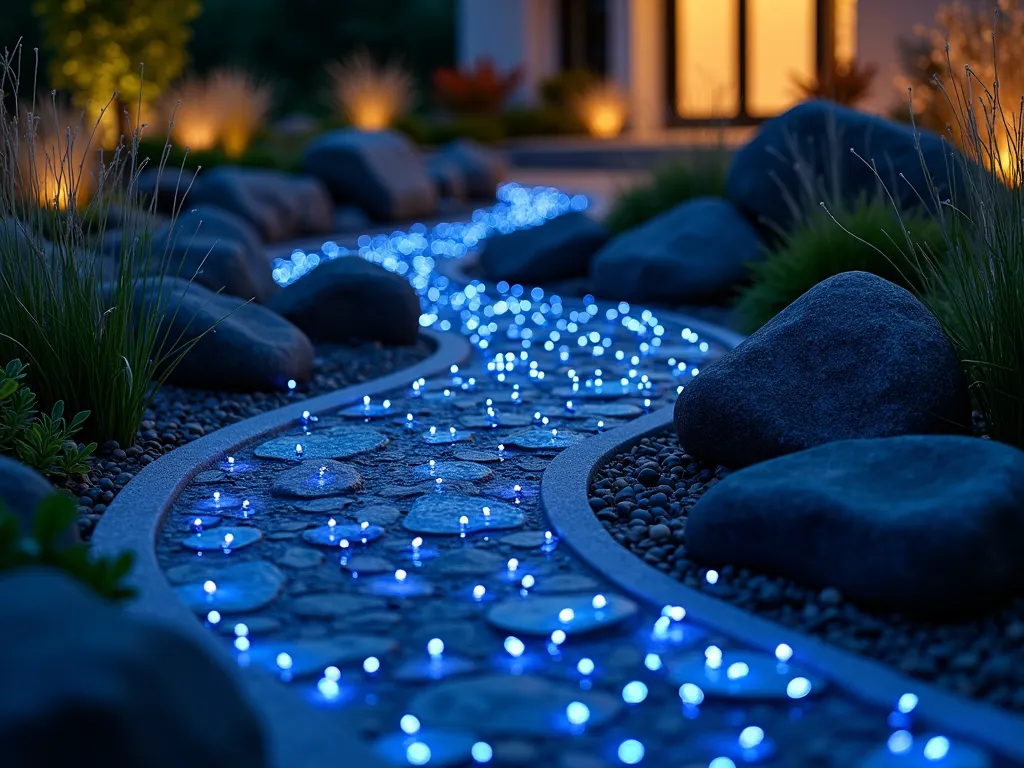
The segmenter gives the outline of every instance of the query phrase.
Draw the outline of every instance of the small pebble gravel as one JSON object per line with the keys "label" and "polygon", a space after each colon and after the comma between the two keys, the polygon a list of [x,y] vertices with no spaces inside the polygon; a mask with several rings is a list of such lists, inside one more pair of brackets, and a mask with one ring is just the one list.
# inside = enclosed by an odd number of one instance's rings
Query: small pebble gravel
{"label": "small pebble gravel", "polygon": [[596,473],[589,492],[589,507],[615,539],[645,561],[692,587],[784,625],[817,636],[838,647],[883,661],[907,674],[1009,710],[1024,711],[1024,599],[1019,599],[999,611],[969,620],[946,624],[914,620],[901,615],[872,612],[849,603],[835,588],[818,589],[727,565],[713,572],[689,560],[685,544],[686,515],[702,494],[731,473],[726,467],[706,467],[686,454],[674,433],[644,440],[611,460]]}
{"label": "small pebble gravel", "polygon": [[433,346],[421,339],[416,345],[409,347],[387,347],[373,343],[353,345],[318,345],[313,378],[293,393],[281,392],[240,394],[189,389],[167,385],[158,391],[151,406],[146,412],[134,445],[125,447],[112,440],[101,446],[92,462],[88,476],[65,486],[78,499],[79,529],[83,539],[88,540],[100,518],[120,490],[144,467],[165,453],[232,423],[281,407],[291,402],[319,395],[351,385],[373,380],[396,370],[410,366],[430,355]]}

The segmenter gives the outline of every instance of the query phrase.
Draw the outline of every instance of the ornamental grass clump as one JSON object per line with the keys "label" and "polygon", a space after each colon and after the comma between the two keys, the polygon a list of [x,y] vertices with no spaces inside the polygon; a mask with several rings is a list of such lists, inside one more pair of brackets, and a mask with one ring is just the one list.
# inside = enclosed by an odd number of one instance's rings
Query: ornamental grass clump
{"label": "ornamental grass clump", "polygon": [[925,213],[906,214],[902,222],[885,200],[862,198],[853,205],[822,206],[805,214],[794,232],[784,236],[781,243],[767,254],[764,261],[751,265],[752,282],[740,292],[736,307],[737,318],[744,332],[753,333],[812,287],[830,277],[848,271],[867,271],[912,290],[920,290],[924,285],[915,260],[904,257],[902,243],[904,226],[933,253],[943,253],[942,229]]}
{"label": "ornamental grass clump", "polygon": [[[0,56],[0,250],[0,359],[20,359],[30,365],[25,382],[38,397],[40,410],[48,413],[60,401],[71,415],[89,410],[90,418],[80,425],[84,436],[131,445],[153,392],[202,334],[188,340],[171,335],[170,328],[180,308],[164,287],[165,275],[176,275],[182,262],[170,263],[166,249],[153,248],[154,208],[145,206],[139,191],[139,175],[147,163],[138,157],[139,129],[134,127],[130,144],[123,140],[113,152],[103,153],[96,144],[100,120],[90,126],[64,125],[54,96],[38,102],[33,92],[21,108],[20,47]],[[108,223],[117,215],[122,235],[115,251],[104,253]],[[41,125],[55,132],[58,142],[40,139]],[[182,196],[190,179],[178,179]],[[87,201],[82,193],[87,187],[92,192]],[[166,171],[161,161],[158,176]]]}
{"label": "ornamental grass clump", "polygon": [[[961,148],[949,156],[958,180],[951,198],[929,179],[928,187],[918,192],[934,206],[946,257],[936,260],[934,248],[907,224],[902,231],[906,257],[915,260],[924,279],[921,297],[938,317],[958,354],[969,381],[974,401],[992,438],[1024,449],[1024,192],[1020,185],[1024,163],[1021,128],[1024,124],[1024,101],[1018,92],[1008,96],[1001,86],[1003,56],[997,43],[997,30],[1004,29],[1000,2],[989,34],[992,80],[985,80],[969,65],[960,70],[947,48],[945,74],[934,79],[930,99],[942,99],[951,118],[946,133],[951,145]],[[911,113],[918,93],[911,89]]]}
{"label": "ornamental grass clump", "polygon": [[331,95],[332,105],[340,119],[363,131],[384,131],[412,108],[414,100],[414,80],[407,70],[397,61],[390,61],[383,65],[378,65],[367,51],[360,49],[342,61],[329,64],[328,70],[332,83]]}

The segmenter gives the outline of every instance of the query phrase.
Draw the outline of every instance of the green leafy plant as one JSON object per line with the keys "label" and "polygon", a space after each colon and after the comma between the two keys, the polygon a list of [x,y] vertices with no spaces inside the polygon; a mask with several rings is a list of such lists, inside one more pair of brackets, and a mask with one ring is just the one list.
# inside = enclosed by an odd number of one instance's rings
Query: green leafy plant
{"label": "green leafy plant", "polygon": [[[112,153],[101,155],[93,144],[99,125],[88,128],[59,109],[55,97],[37,104],[34,93],[19,107],[20,47],[0,55],[0,90],[9,96],[0,103],[0,359],[21,359],[32,365],[26,380],[49,416],[51,428],[59,429],[65,409],[68,413],[92,412],[88,422],[75,424],[89,437],[131,445],[155,390],[203,334],[191,337],[170,332],[182,306],[165,287],[165,276],[179,276],[182,262],[171,262],[169,250],[154,250],[155,209],[144,204],[139,189],[139,176],[149,163],[139,153],[140,128],[133,131],[130,143],[121,142]],[[114,205],[119,208],[122,237],[116,253],[106,253],[106,228]],[[159,177],[166,173],[166,151],[155,165]],[[184,193],[191,176],[179,181]],[[65,405],[59,412],[52,410],[59,401]]]}
{"label": "green leafy plant", "polygon": [[75,501],[65,493],[55,493],[41,501],[35,513],[31,532],[23,533],[18,520],[0,503],[0,571],[36,566],[51,567],[65,572],[104,598],[117,601],[128,599],[135,595],[135,590],[125,584],[125,580],[133,567],[134,554],[126,551],[115,557],[91,558],[88,546],[82,543],[67,544],[61,541],[63,532],[70,526],[75,524],[77,511]]}
{"label": "green leafy plant", "polygon": [[605,224],[611,231],[618,233],[637,226],[679,204],[700,196],[724,196],[728,166],[728,156],[721,148],[714,148],[703,151],[698,151],[678,162],[656,171],[649,183],[626,191],[617,199],[605,220]]}
{"label": "green leafy plant", "polygon": [[28,366],[14,359],[0,373],[0,454],[14,456],[20,461],[49,476],[68,476],[87,473],[89,469],[88,460],[96,449],[96,442],[81,446],[72,440],[90,415],[88,411],[79,412],[68,421],[64,417],[64,405],[61,400],[55,403],[50,414],[40,413],[35,409],[36,396],[22,384]]}
{"label": "green leafy plant", "polygon": [[848,271],[870,272],[912,290],[920,290],[924,283],[915,260],[904,257],[902,251],[902,225],[910,228],[921,243],[927,243],[934,253],[942,253],[942,232],[928,214],[907,214],[902,222],[886,201],[862,199],[853,205],[820,208],[804,217],[799,226],[760,262],[751,265],[752,283],[741,290],[736,307],[737,319],[743,331],[753,333],[813,286],[832,276]]}
{"label": "green leafy plant", "polygon": [[[1024,143],[1020,98],[1016,91],[1002,91],[1002,65],[1007,62],[1007,53],[1001,46],[1007,42],[1012,53],[1020,43],[1019,38],[1006,35],[1006,21],[998,10],[991,27],[998,32],[988,39],[992,49],[986,70],[994,76],[985,80],[973,66],[956,72],[951,56],[946,58],[944,75],[931,98],[945,100],[945,111],[953,116],[947,134],[951,145],[961,147],[950,162],[956,183],[951,196],[928,175],[927,188],[918,192],[934,206],[946,258],[935,259],[933,246],[906,221],[902,231],[905,257],[914,260],[924,278],[921,298],[936,314],[957,352],[970,384],[973,398],[992,438],[1024,449],[1024,221]],[[1024,24],[1024,13],[1013,17]],[[1001,8],[1017,3],[999,3]]]}

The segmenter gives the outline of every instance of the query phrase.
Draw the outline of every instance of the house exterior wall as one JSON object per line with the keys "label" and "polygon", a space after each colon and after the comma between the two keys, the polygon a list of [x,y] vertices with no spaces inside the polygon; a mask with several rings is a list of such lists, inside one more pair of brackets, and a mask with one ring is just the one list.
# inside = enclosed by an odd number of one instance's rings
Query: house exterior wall
{"label": "house exterior wall", "polygon": [[858,42],[857,58],[860,62],[876,64],[878,69],[869,98],[860,107],[879,113],[888,113],[894,108],[906,108],[907,94],[894,85],[894,81],[901,71],[898,48],[899,39],[914,36],[914,28],[918,25],[933,26],[938,8],[949,0],[858,0]]}
{"label": "house exterior wall", "polygon": [[665,0],[610,0],[609,29],[609,74],[629,96],[629,131],[639,135],[649,133],[665,125],[669,107],[666,90],[665,13]]}
{"label": "house exterior wall", "polygon": [[551,0],[459,0],[457,16],[457,58],[460,66],[471,66],[478,58],[491,58],[502,72],[517,67],[523,72],[522,83],[513,100],[529,103],[535,99],[539,82],[559,69],[559,32],[556,3]]}

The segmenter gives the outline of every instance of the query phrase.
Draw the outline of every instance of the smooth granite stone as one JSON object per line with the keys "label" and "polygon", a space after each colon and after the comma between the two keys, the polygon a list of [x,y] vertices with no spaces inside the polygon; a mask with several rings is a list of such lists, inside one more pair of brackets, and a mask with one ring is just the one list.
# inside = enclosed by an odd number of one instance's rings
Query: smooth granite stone
{"label": "smooth granite stone", "polygon": [[530,549],[539,548],[545,545],[548,541],[545,536],[546,531],[533,530],[531,531],[523,531],[503,536],[500,540],[501,544],[506,544],[517,548]]}
{"label": "smooth granite stone", "polygon": [[934,183],[939,200],[949,199],[953,188],[965,189],[946,137],[822,100],[807,101],[762,124],[754,138],[733,154],[726,185],[727,196],[754,222],[771,231],[791,232],[795,224],[792,202],[781,190],[797,191],[804,187],[803,177],[812,178],[843,195],[832,204],[853,203],[862,197],[882,193],[878,175],[900,209],[906,212],[932,202],[931,187]]}
{"label": "smooth granite stone", "polygon": [[634,302],[655,302],[673,305],[711,303],[729,297],[736,287],[749,279],[749,263],[763,261],[766,252],[758,232],[739,210],[727,199],[704,196],[685,201],[616,236],[595,254],[590,266],[590,274],[596,295]]}
{"label": "smooth granite stone", "polygon": [[499,573],[506,569],[506,559],[489,551],[477,548],[456,550],[443,554],[430,567],[431,574],[485,576]]}
{"label": "smooth granite stone", "polygon": [[[274,601],[283,589],[286,579],[283,573],[272,563],[260,560],[225,565],[210,563],[185,565],[169,570],[166,575],[171,584],[181,580],[175,591],[179,598],[193,611],[204,614],[214,609],[223,614],[254,611],[264,607]],[[214,582],[216,589],[211,595],[204,589],[208,580]]]}
{"label": "smooth granite stone", "polygon": [[272,764],[259,718],[222,658],[215,659],[198,644],[162,623],[144,621],[134,613],[101,598],[69,576],[53,569],[26,568],[7,572],[0,579],[0,678],[3,694],[0,698],[0,762],[7,768],[63,766],[141,766],[156,768],[242,765],[261,768]]}
{"label": "smooth granite stone", "polygon": [[[481,531],[516,528],[524,524],[523,512],[510,504],[444,492],[422,495],[413,504],[403,523],[406,530],[422,534],[455,535],[473,533]],[[460,517],[469,518],[465,524],[460,524]],[[490,510],[487,516],[483,511],[484,506]]]}
{"label": "smooth granite stone", "polygon": [[432,595],[436,590],[435,586],[424,578],[414,575],[395,573],[397,574],[374,576],[365,580],[361,580],[363,593],[392,598],[423,597]]}
{"label": "smooth granite stone", "polygon": [[[20,534],[27,535],[33,531],[35,514],[40,502],[56,493],[53,484],[42,475],[26,465],[5,456],[0,456],[0,506],[6,509],[18,523]],[[74,545],[80,540],[77,524],[72,520],[71,524],[62,530],[55,540],[55,545],[62,548]],[[2,223],[0,225],[0,237],[4,236]]]}
{"label": "smooth granite stone", "polygon": [[[225,549],[233,551],[243,548],[262,540],[262,532],[256,527],[233,527],[223,526],[210,533],[197,533],[181,541],[181,545],[188,549],[196,551],[221,551]],[[228,542],[224,539],[229,535],[233,538]]]}
{"label": "smooth granite stone", "polygon": [[364,526],[360,523],[346,524],[326,525],[307,530],[302,535],[303,540],[316,546],[339,547],[342,541],[346,541],[353,545],[375,541],[384,534],[384,529],[372,525]]}
{"label": "smooth granite stone", "polygon": [[353,499],[341,496],[318,499],[300,501],[298,500],[290,502],[291,506],[297,510],[303,512],[321,514],[327,513],[340,512],[345,509],[350,505],[354,503]]}
{"label": "smooth granite stone", "polygon": [[209,498],[204,498],[196,502],[191,505],[193,509],[212,512],[223,515],[232,510],[242,509],[244,499],[239,496],[228,495],[218,490],[213,490]]}
{"label": "smooth granite stone", "polygon": [[533,428],[514,433],[504,440],[506,444],[525,450],[562,450],[585,440],[587,436],[565,429],[558,429],[556,435],[552,435],[551,429]]}
{"label": "smooth granite stone", "polygon": [[[633,616],[637,610],[637,605],[627,598],[616,595],[604,595],[606,603],[600,608],[594,608],[595,594],[540,595],[509,598],[491,606],[487,613],[487,620],[495,627],[510,632],[546,636],[557,630],[562,630],[568,635],[579,635],[617,625]],[[563,614],[567,609],[572,612],[567,615]]]}
{"label": "smooth granite stone", "polygon": [[186,530],[190,532],[194,532],[212,529],[220,525],[223,519],[222,516],[214,515],[204,513],[200,515],[190,516],[181,529]]}
{"label": "smooth granite stone", "polygon": [[[364,453],[380,449],[388,444],[388,438],[375,430],[357,427],[337,427],[326,433],[315,432],[309,435],[274,438],[259,445],[253,453],[258,457],[294,461],[321,461],[327,459],[346,459]],[[296,452],[296,445],[302,445],[301,455]]]}
{"label": "smooth granite stone", "polygon": [[465,181],[466,192],[471,199],[491,200],[495,198],[498,186],[503,182],[508,180],[509,170],[509,162],[505,154],[470,139],[458,139],[443,146],[438,154],[446,163],[456,167]]}
{"label": "smooth granite stone", "polygon": [[546,577],[537,579],[532,591],[538,594],[555,594],[581,592],[589,593],[590,597],[598,593],[600,586],[596,580],[586,575],[574,573],[557,573]]}
{"label": "smooth granite stone", "polygon": [[[248,652],[251,663],[275,673],[289,672],[295,678],[322,674],[326,667],[360,664],[368,657],[384,658],[397,650],[398,643],[387,638],[365,635],[333,635],[327,639],[283,641],[269,641],[254,643]],[[280,654],[286,654],[288,658],[283,660]],[[286,669],[281,666],[280,661],[284,662]]]}
{"label": "smooth granite stone", "polygon": [[676,403],[674,420],[682,445],[689,454],[709,466],[721,465],[734,469],[837,440],[917,434],[964,433],[972,424],[967,380],[955,352],[936,317],[907,290],[867,272],[845,272],[820,282],[733,350],[705,368],[685,386]]}
{"label": "smooth granite stone", "polygon": [[[412,738],[401,732],[387,734],[375,741],[373,746],[374,752],[389,764],[395,766],[403,766],[428,764],[437,768],[447,768],[464,765],[470,760],[471,750],[477,739],[472,733],[463,731],[429,728],[421,728]],[[421,760],[420,755],[429,756],[428,760]]]}
{"label": "smooth granite stone", "polygon": [[422,435],[422,439],[425,443],[433,445],[446,445],[467,442],[471,442],[475,440],[474,435],[466,430],[458,430],[454,435],[447,429],[443,430],[439,428],[435,433],[426,432]]}
{"label": "smooth granite stone", "polygon": [[312,374],[315,354],[312,342],[299,328],[265,306],[236,297],[214,292],[197,283],[178,278],[167,277],[142,280],[137,285],[133,310],[138,318],[148,311],[159,311],[162,319],[159,335],[173,340],[177,346],[194,343],[170,374],[169,383],[185,387],[226,392],[254,392],[287,391],[289,381],[306,382]]}
{"label": "smooth granite stone", "polygon": [[401,511],[396,507],[388,505],[372,505],[369,506],[346,510],[344,513],[345,517],[352,519],[359,523],[367,522],[374,526],[386,527],[395,523],[401,518]]}
{"label": "smooth granite stone", "polygon": [[306,569],[318,567],[324,562],[325,557],[324,553],[320,551],[302,547],[290,547],[274,561],[280,566],[296,569]]}
{"label": "smooth granite stone", "polygon": [[818,696],[825,690],[826,680],[794,665],[780,663],[774,656],[754,651],[724,651],[718,665],[709,664],[704,651],[697,651],[680,657],[669,657],[665,661],[669,679],[677,686],[696,685],[705,697],[741,700],[787,701],[797,689],[791,686],[794,680],[803,679],[810,686],[808,691],[806,684],[798,686],[801,698]]}
{"label": "smooth granite stone", "polygon": [[357,554],[343,560],[341,568],[353,573],[372,575],[383,573],[392,573],[396,570],[396,566],[390,561],[384,558],[372,555],[364,554]]}
{"label": "smooth granite stone", "polygon": [[492,471],[476,463],[455,461],[437,461],[432,468],[429,464],[422,464],[412,468],[412,474],[417,477],[428,478],[435,478],[440,477],[446,480],[483,481],[491,479],[493,475]]}
{"label": "smooth granite stone", "polygon": [[437,204],[436,192],[423,158],[415,146],[402,134],[392,131],[369,132],[344,129],[323,133],[306,147],[303,158],[303,170],[323,181],[336,203],[357,205],[376,221],[404,220],[435,215]]}
{"label": "smooth granite stone", "polygon": [[477,621],[477,605],[469,604],[470,613],[465,616],[465,620],[458,620],[454,608],[463,607],[457,603],[451,603],[446,606],[442,616],[433,616],[428,611],[436,611],[436,606],[427,605],[425,610],[429,613],[423,616],[413,616],[412,636],[407,646],[415,649],[420,648],[426,656],[428,643],[437,638],[444,643],[444,654],[477,659],[485,659],[493,654],[495,637],[492,632],[481,622]]}
{"label": "smooth granite stone", "polygon": [[474,673],[479,671],[479,667],[475,662],[446,653],[438,658],[428,658],[409,660],[402,664],[394,673],[394,679],[404,682],[428,682],[445,678]]}
{"label": "smooth granite stone", "polygon": [[345,618],[351,614],[357,614],[370,611],[386,609],[386,602],[373,597],[358,595],[334,593],[315,593],[303,595],[294,599],[291,604],[292,613],[301,618]]}
{"label": "smooth granite stone", "polygon": [[310,459],[292,468],[279,472],[275,475],[270,491],[272,495],[278,497],[314,499],[348,493],[362,487],[363,482],[361,476],[354,468],[329,459],[320,460]]}
{"label": "smooth granite stone", "polygon": [[359,419],[368,420],[391,417],[395,415],[395,410],[380,403],[372,403],[366,404],[360,403],[356,403],[338,412],[339,415],[346,419]]}
{"label": "smooth granite stone", "polygon": [[505,736],[551,738],[553,731],[571,731],[565,712],[568,705],[577,701],[586,705],[591,713],[587,728],[595,731],[612,721],[624,707],[620,698],[602,691],[580,689],[578,685],[531,675],[492,674],[478,677],[457,678],[442,681],[415,695],[408,704],[408,711],[417,716],[424,725],[457,728],[472,723],[478,735],[484,737]]}
{"label": "smooth granite stone", "polygon": [[506,280],[510,283],[544,284],[550,281],[583,276],[587,274],[592,258],[609,240],[611,234],[604,225],[582,212],[569,212],[546,222],[541,226],[490,236],[486,241],[480,257],[480,265],[485,276],[492,281]]}
{"label": "smooth granite stone", "polygon": [[420,301],[414,289],[405,277],[358,256],[346,256],[322,262],[315,270],[315,277],[310,280],[300,280],[285,287],[268,301],[268,306],[301,329],[315,342],[347,343],[355,341],[370,342],[401,346],[415,344],[419,334]]}
{"label": "smooth granite stone", "polygon": [[461,416],[459,422],[462,427],[473,429],[491,429],[528,426],[533,423],[534,419],[532,414],[496,410],[495,415],[491,416],[484,414],[470,414]]}
{"label": "smooth granite stone", "polygon": [[838,589],[845,598],[906,613],[928,613],[945,616],[967,611],[979,611],[1021,592],[1024,578],[1024,452],[996,441],[965,436],[911,436],[882,439],[839,441],[771,460],[731,474],[705,493],[689,513],[686,529],[687,549],[694,560],[778,574],[804,584]]}
{"label": "smooth granite stone", "polygon": [[470,461],[480,463],[497,463],[501,461],[501,457],[494,453],[470,449],[466,450],[455,451],[454,459],[461,461]]}

